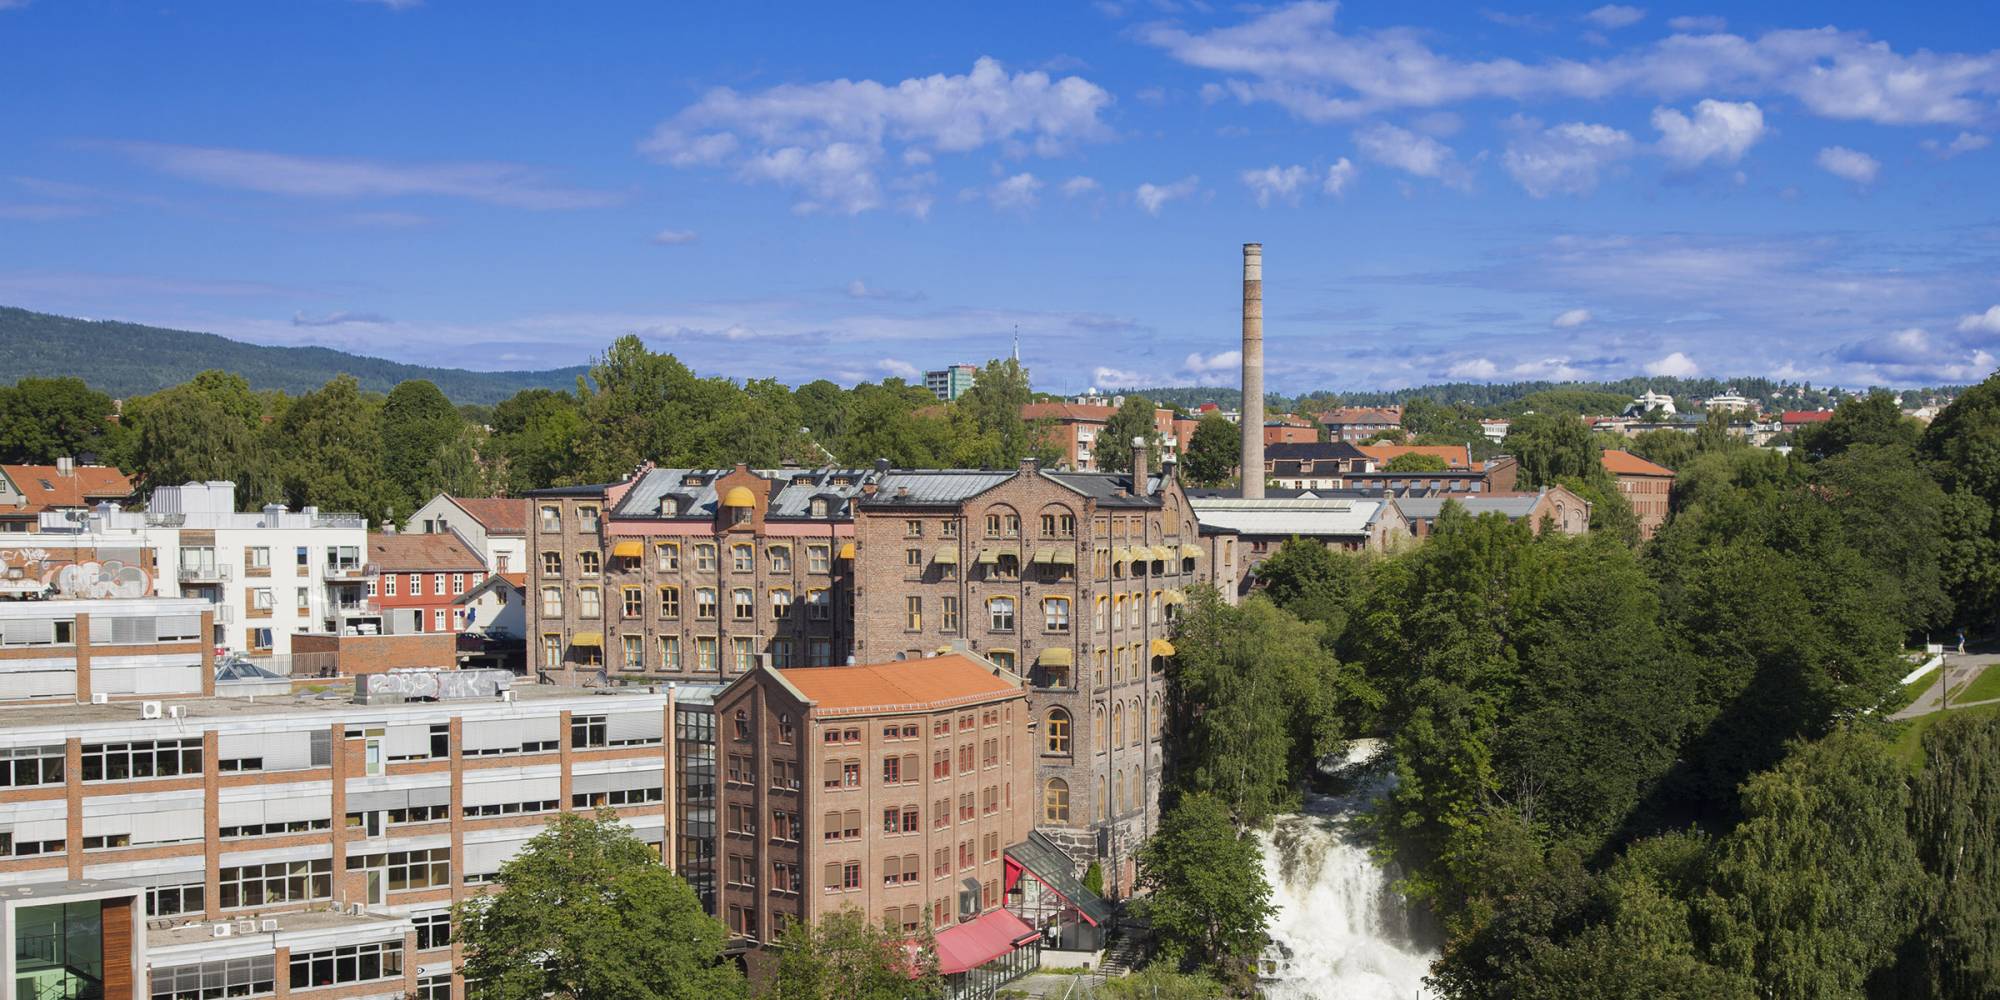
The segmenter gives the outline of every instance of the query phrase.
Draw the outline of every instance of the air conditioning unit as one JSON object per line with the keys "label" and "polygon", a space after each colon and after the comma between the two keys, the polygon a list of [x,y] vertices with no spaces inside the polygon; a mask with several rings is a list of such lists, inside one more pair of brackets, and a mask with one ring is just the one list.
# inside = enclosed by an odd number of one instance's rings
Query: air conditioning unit
{"label": "air conditioning unit", "polygon": [[261,921],[261,932],[272,933],[279,930],[279,923],[276,919],[266,918]]}
{"label": "air conditioning unit", "polygon": [[218,923],[211,926],[211,933],[213,938],[224,938],[233,936],[235,929],[233,925],[226,923]]}
{"label": "air conditioning unit", "polygon": [[161,701],[142,701],[141,706],[141,719],[161,719],[163,706]]}
{"label": "air conditioning unit", "polygon": [[177,704],[168,707],[167,712],[170,717],[176,719],[183,719],[186,715],[186,706]]}
{"label": "air conditioning unit", "polygon": [[505,703],[513,703],[516,699],[514,691],[510,690],[500,692],[501,701]]}
{"label": "air conditioning unit", "polygon": [[110,699],[108,693],[100,692],[93,692],[91,695],[91,704],[96,705],[104,705],[109,704]]}
{"label": "air conditioning unit", "polygon": [[257,920],[250,918],[244,918],[236,921],[237,933],[246,935],[257,932]]}

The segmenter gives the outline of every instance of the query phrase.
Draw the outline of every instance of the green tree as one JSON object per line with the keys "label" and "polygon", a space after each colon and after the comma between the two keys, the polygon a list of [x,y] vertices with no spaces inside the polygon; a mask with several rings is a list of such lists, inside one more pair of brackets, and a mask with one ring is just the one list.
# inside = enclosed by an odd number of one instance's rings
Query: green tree
{"label": "green tree", "polygon": [[260,504],[272,492],[271,457],[263,449],[265,403],[241,376],[217,370],[201,372],[189,381],[151,395],[126,401],[123,421],[134,429],[133,470],[154,486],[219,480],[237,483],[237,501],[248,510]]}
{"label": "green tree", "polygon": [[1126,396],[1122,405],[1108,418],[1104,427],[1097,436],[1093,449],[1096,468],[1109,472],[1126,472],[1132,468],[1133,440],[1144,441],[1149,469],[1159,471],[1160,440],[1154,420],[1156,405],[1144,396]]}
{"label": "green tree", "polygon": [[1321,642],[1322,627],[1299,621],[1257,594],[1235,607],[1224,604],[1212,588],[1198,588],[1177,636],[1177,656],[1168,675],[1175,787],[1214,795],[1241,823],[1256,824],[1295,805],[1311,767],[1320,756],[1338,749],[1343,738],[1342,707],[1371,706],[1376,698],[1355,669],[1344,669]]}
{"label": "green tree", "polygon": [[1589,428],[1580,417],[1547,413],[1532,413],[1515,419],[1510,425],[1503,447],[1519,461],[1521,483],[1526,489],[1553,484],[1566,477],[1587,478],[1601,473],[1601,445],[1592,435]]}
{"label": "green tree", "polygon": [[871,924],[860,912],[849,909],[828,913],[815,923],[795,922],[787,926],[777,942],[778,965],[770,988],[762,995],[769,1000],[818,1000],[835,997],[844,1000],[921,1000],[946,996],[945,984],[937,968],[935,945],[927,933],[920,935],[914,958],[909,948],[909,937],[884,925]]}
{"label": "green tree", "polygon": [[1212,487],[1221,485],[1231,479],[1241,461],[1241,439],[1237,426],[1216,412],[1209,412],[1200,418],[1190,439],[1182,472],[1195,484]]}
{"label": "green tree", "polygon": [[1362,556],[1336,551],[1316,539],[1294,538],[1285,541],[1256,567],[1256,575],[1265,596],[1298,619],[1323,625],[1328,646],[1335,649],[1346,628],[1350,605],[1364,586],[1368,563]]}
{"label": "green tree", "polygon": [[1911,830],[1918,856],[1930,878],[1922,895],[1923,919],[1910,939],[1914,956],[1907,994],[1957,1000],[1992,997],[2000,988],[2000,835],[2000,718],[1954,714],[1927,730],[1923,739],[1925,764],[1912,789]]}
{"label": "green tree", "polygon": [[559,485],[574,485],[583,482],[577,445],[584,432],[584,421],[575,396],[546,389],[528,389],[498,404],[494,409],[492,450],[496,457],[493,480],[515,496],[527,490]]}
{"label": "green tree", "polygon": [[1231,994],[1223,983],[1205,974],[1183,973],[1155,963],[1133,974],[1106,979],[1092,1000],[1220,1000]]}
{"label": "green tree", "polygon": [[965,392],[953,407],[970,417],[972,429],[979,439],[968,466],[1002,469],[1017,465],[1025,457],[1036,457],[1053,467],[1058,457],[1043,422],[1031,422],[1023,417],[1023,408],[1034,400],[1027,372],[1015,359],[991,359],[978,375],[972,388]]}
{"label": "green tree", "polygon": [[0,385],[0,457],[11,463],[52,464],[58,459],[102,452],[109,441],[113,403],[108,395],[90,389],[82,379],[73,377],[43,378],[22,378],[11,388]]}
{"label": "green tree", "polygon": [[2000,612],[2000,517],[1994,516],[2000,509],[2000,375],[1995,375],[1959,395],[1924,431],[1917,449],[1948,496],[1945,517],[1945,580],[1955,605],[1954,620],[1961,624],[1990,627]]}
{"label": "green tree", "polygon": [[1406,452],[1392,458],[1382,466],[1382,471],[1400,473],[1444,472],[1449,468],[1449,463],[1442,457],[1434,454],[1419,452]]}
{"label": "green tree", "polygon": [[408,515],[438,494],[479,495],[484,493],[473,430],[458,410],[429,380],[408,380],[391,389],[379,412],[383,447],[382,471],[396,495],[394,506],[397,514]]}
{"label": "green tree", "polygon": [[1851,397],[1836,407],[1831,417],[1824,423],[1803,425],[1795,434],[1796,448],[1812,459],[1822,459],[1834,456],[1857,444],[1915,446],[1924,431],[1919,422],[1902,414],[1895,395],[1878,389],[1864,397]]}
{"label": "green tree", "polygon": [[1780,766],[1747,782],[1743,795],[1744,821],[1720,841],[1709,894],[1698,904],[1699,919],[1706,924],[1712,962],[1756,980],[1759,996],[1783,1000],[1833,1000],[1866,997],[1868,981],[1886,968],[1915,921],[1917,895],[1924,878],[1906,822],[1909,794],[1901,769],[1883,740],[1857,732],[1840,732],[1813,743],[1798,745]]}
{"label": "green tree", "polygon": [[1880,567],[1880,581],[1894,617],[1909,632],[1942,626],[1950,619],[1951,606],[1943,570],[1946,542],[1946,496],[1926,469],[1921,468],[1910,444],[1854,443],[1815,464],[1811,474],[1814,483],[1846,528],[1850,545]]}
{"label": "green tree", "polygon": [[315,505],[325,510],[358,512],[373,521],[386,521],[389,508],[399,495],[381,472],[382,441],[378,408],[362,397],[355,379],[340,375],[316,391],[297,398],[272,427],[266,448],[277,457],[277,482],[285,501],[293,506]]}
{"label": "green tree", "polygon": [[1230,983],[1246,980],[1266,942],[1266,929],[1275,910],[1270,901],[1272,890],[1263,875],[1260,850],[1253,838],[1232,824],[1227,806],[1212,796],[1196,793],[1184,797],[1161,818],[1159,829],[1139,852],[1138,886],[1149,895],[1145,906],[1161,961],[1184,971],[1207,971]]}
{"label": "green tree", "polygon": [[724,957],[725,931],[719,922],[703,913],[693,889],[653,857],[652,850],[606,812],[594,818],[573,814],[559,814],[498,873],[493,891],[457,905],[453,922],[465,951],[464,974],[482,1000],[675,1000],[687,997],[741,998],[748,995],[741,973]]}

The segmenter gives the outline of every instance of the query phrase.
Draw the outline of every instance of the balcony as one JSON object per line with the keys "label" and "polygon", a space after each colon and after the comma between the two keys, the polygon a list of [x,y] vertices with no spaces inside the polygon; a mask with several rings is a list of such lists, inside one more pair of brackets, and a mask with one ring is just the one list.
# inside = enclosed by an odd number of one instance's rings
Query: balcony
{"label": "balcony", "polygon": [[340,562],[331,562],[324,564],[323,573],[326,580],[363,580],[376,575],[376,569],[371,564]]}
{"label": "balcony", "polygon": [[177,578],[181,583],[218,583],[230,581],[232,574],[232,567],[225,563],[202,565],[182,566],[178,569]]}

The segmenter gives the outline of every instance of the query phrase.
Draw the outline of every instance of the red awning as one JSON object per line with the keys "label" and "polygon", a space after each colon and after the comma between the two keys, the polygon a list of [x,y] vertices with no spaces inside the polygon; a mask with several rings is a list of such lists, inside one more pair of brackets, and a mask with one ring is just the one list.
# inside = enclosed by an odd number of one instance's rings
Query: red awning
{"label": "red awning", "polygon": [[1018,943],[1036,938],[1039,934],[1021,919],[1005,909],[996,909],[967,923],[962,923],[937,933],[935,939],[940,972],[947,975],[961,973],[980,966],[1013,950]]}

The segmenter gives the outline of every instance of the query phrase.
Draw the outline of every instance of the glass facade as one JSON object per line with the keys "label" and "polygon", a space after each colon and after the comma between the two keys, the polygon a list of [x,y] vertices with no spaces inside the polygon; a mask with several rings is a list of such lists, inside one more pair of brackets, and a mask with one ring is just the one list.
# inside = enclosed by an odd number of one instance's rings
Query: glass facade
{"label": "glass facade", "polygon": [[706,913],[717,916],[716,846],[717,828],[717,762],[713,705],[680,703],[675,706],[675,761],[677,789],[674,859],[674,870],[693,887]]}
{"label": "glass facade", "polygon": [[14,925],[15,995],[31,997],[77,997],[102,995],[105,966],[104,945],[103,900],[20,907]]}

